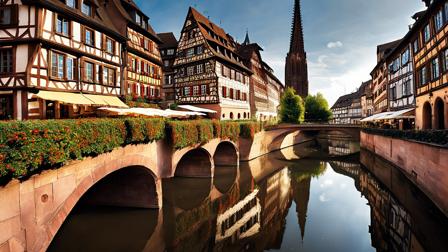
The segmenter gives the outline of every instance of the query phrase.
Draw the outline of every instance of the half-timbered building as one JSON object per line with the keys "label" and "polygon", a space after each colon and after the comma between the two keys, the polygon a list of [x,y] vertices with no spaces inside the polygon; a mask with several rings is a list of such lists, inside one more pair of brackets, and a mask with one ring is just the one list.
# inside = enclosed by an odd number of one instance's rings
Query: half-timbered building
{"label": "half-timbered building", "polygon": [[121,45],[126,39],[113,26],[102,5],[97,0],[2,0],[0,6],[0,119],[26,119],[61,118],[82,116],[91,111],[91,105],[103,105],[124,106],[117,97],[120,93],[121,84],[120,79],[121,64],[120,59]]}
{"label": "half-timbered building", "polygon": [[[401,41],[386,57],[386,63],[388,67],[388,101],[389,111],[393,111],[395,113],[390,118],[391,124],[400,129],[411,129],[415,128],[415,91],[414,78],[413,53],[411,41],[409,32]],[[417,13],[414,17],[419,15]]]}
{"label": "half-timbered building", "polygon": [[251,118],[255,118],[258,120],[265,120],[268,116],[268,92],[267,88],[268,84],[267,75],[263,66],[263,63],[261,55],[262,48],[256,43],[250,43],[248,35],[246,35],[246,39],[244,43],[238,47],[238,52],[243,59],[244,64],[250,69],[251,69],[253,73],[250,77],[249,94],[250,109],[251,113]]}
{"label": "half-timbered building", "polygon": [[388,71],[387,64],[385,60],[387,55],[397,46],[400,41],[401,40],[397,40],[386,44],[379,45],[377,48],[377,64],[371,73],[372,79],[373,96],[373,100],[374,114],[377,114],[385,112],[389,110],[388,103]]}
{"label": "half-timbered building", "polygon": [[100,0],[103,4],[115,27],[119,31],[121,35],[127,37],[128,39],[123,48],[123,76],[122,95],[131,96],[135,99],[140,98],[152,103],[159,103],[162,99],[162,61],[158,44],[162,42],[149,23],[149,17],[131,0]]}
{"label": "half-timbered building", "polygon": [[411,39],[415,72],[416,94],[416,129],[448,129],[448,26],[448,1],[443,0],[424,1],[428,7],[426,11],[416,20],[409,33],[409,38]]}
{"label": "half-timbered building", "polygon": [[231,36],[226,33],[223,29],[209,20],[193,8],[190,8],[183,28],[181,34],[177,51],[177,56],[174,64],[175,72],[175,96],[177,104],[188,104],[217,111],[216,117],[223,119],[250,119],[249,92],[249,76],[252,72],[243,64],[241,56],[237,52],[237,44]]}
{"label": "half-timbered building", "polygon": [[178,42],[174,34],[172,33],[160,33],[158,35],[162,42],[160,45],[160,51],[162,56],[163,66],[163,86],[164,102],[168,105],[175,103],[174,80],[175,74],[173,67],[177,52]]}
{"label": "half-timbered building", "polygon": [[267,79],[268,109],[267,108],[268,113],[266,119],[273,120],[278,120],[278,115],[280,103],[281,95],[282,95],[284,90],[284,86],[282,82],[275,76],[274,71],[266,62],[262,62],[264,70],[265,70]]}

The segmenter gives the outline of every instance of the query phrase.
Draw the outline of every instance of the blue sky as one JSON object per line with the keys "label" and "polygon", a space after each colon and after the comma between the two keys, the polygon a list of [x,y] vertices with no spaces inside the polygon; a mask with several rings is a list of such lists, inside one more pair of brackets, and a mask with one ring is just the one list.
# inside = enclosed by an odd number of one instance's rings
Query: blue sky
{"label": "blue sky", "polygon": [[[370,78],[369,74],[376,63],[376,45],[398,39],[405,35],[412,21],[411,16],[416,12],[424,9],[423,3],[417,0],[302,0],[302,10],[305,38],[305,45],[308,56],[310,87],[310,93],[322,92],[332,105],[338,97],[346,93],[353,92],[362,82]],[[187,13],[188,7],[193,6],[214,22],[221,25],[226,31],[239,41],[243,40],[248,28],[252,42],[258,42],[264,49],[263,56],[264,60],[272,66],[280,80],[284,81],[284,62],[289,46],[293,5],[294,0],[135,0],[138,4],[149,17],[151,24],[157,32],[173,31],[178,37]]]}

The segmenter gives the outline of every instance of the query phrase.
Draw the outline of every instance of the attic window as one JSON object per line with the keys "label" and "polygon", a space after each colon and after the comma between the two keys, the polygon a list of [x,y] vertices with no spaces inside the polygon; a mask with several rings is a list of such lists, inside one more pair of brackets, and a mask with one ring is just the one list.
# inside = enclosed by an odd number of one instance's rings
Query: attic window
{"label": "attic window", "polygon": [[76,8],[76,0],[65,0],[65,2],[67,6],[72,8]]}
{"label": "attic window", "polygon": [[93,9],[91,4],[84,1],[82,5],[82,10],[81,8],[82,13],[88,16],[92,16],[93,12],[93,10],[91,9]]}

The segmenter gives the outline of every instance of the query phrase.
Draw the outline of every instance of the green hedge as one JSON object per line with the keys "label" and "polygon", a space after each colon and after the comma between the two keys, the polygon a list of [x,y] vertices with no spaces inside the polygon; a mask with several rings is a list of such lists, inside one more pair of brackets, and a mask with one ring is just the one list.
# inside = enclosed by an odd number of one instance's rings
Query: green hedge
{"label": "green hedge", "polygon": [[403,139],[408,140],[412,140],[432,144],[443,145],[448,146],[448,130],[424,130],[420,131],[410,130],[407,131],[390,129],[382,129],[364,128],[362,131],[366,133],[378,135],[395,138]]}
{"label": "green hedge", "polygon": [[131,144],[147,143],[163,139],[167,136],[171,137],[175,149],[181,149],[187,147],[206,143],[215,138],[222,138],[237,142],[240,137],[253,139],[256,133],[260,132],[264,126],[254,121],[227,121],[205,120],[179,121],[166,121],[162,119],[144,119],[140,118],[112,119],[103,119],[57,120],[0,122],[0,178],[22,178],[34,174],[43,169],[56,168],[71,160],[77,160],[85,157],[96,156],[111,151],[115,148]]}
{"label": "green hedge", "polygon": [[165,133],[165,121],[157,119],[84,119],[82,120],[35,121],[17,122],[0,122],[0,177],[6,177],[19,178],[31,175],[42,169],[57,167],[68,161],[90,156],[94,156],[111,151],[115,148],[132,143],[146,143],[162,139]]}
{"label": "green hedge", "polygon": [[193,121],[171,121],[168,123],[172,141],[175,149],[181,149],[187,147],[206,143],[215,138],[220,138],[229,139],[236,142],[240,135],[240,127],[239,123],[231,121],[222,121],[222,122],[214,120],[195,120]]}

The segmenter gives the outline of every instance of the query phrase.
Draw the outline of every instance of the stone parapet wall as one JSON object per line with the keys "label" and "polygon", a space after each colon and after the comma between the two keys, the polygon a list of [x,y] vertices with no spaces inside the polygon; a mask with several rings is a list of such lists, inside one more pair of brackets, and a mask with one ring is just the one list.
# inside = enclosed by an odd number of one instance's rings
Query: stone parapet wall
{"label": "stone parapet wall", "polygon": [[401,169],[421,190],[425,192],[443,212],[448,213],[448,184],[448,148],[444,148],[440,146],[433,145],[404,140],[387,137],[361,132],[361,147],[368,150],[385,159]]}

